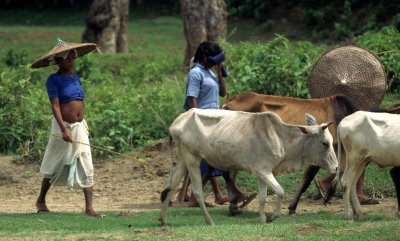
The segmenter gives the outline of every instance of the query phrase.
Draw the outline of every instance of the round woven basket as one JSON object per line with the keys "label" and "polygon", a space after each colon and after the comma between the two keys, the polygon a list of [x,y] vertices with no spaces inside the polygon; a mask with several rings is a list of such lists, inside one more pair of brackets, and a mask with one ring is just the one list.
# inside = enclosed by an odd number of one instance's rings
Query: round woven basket
{"label": "round woven basket", "polygon": [[373,54],[366,50],[355,46],[346,46],[333,49],[324,54],[315,64],[311,72],[309,83],[309,90],[312,98],[322,98],[337,94],[343,94],[349,97],[357,108],[368,111],[378,107],[383,99],[387,88],[386,77],[384,67],[378,59]]}

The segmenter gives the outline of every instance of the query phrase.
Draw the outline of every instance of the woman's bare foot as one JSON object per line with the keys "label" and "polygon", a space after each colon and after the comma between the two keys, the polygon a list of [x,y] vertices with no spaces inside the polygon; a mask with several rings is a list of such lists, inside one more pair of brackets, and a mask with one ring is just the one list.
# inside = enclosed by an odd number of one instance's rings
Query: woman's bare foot
{"label": "woman's bare foot", "polygon": [[220,205],[224,204],[230,200],[229,196],[225,195],[218,195],[220,196],[216,196],[215,199],[215,203],[219,204]]}
{"label": "woman's bare foot", "polygon": [[371,198],[367,196],[364,194],[359,194],[358,197],[359,200],[361,205],[373,205],[380,204],[380,201],[377,199]]}
{"label": "woman's bare foot", "polygon": [[35,206],[37,210],[37,213],[45,213],[50,212],[50,211],[45,203],[41,203],[37,202],[36,201]]}

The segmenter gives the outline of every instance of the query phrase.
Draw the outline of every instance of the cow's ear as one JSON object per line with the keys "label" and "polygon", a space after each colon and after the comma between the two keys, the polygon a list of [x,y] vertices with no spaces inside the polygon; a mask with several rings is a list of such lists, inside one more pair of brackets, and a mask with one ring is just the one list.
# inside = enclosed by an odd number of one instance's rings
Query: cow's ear
{"label": "cow's ear", "polygon": [[301,126],[298,126],[301,132],[305,134],[310,134],[309,130],[305,127]]}
{"label": "cow's ear", "polygon": [[315,117],[308,113],[305,113],[305,117],[304,115],[306,121],[309,126],[316,125],[318,124],[315,118]]}
{"label": "cow's ear", "polygon": [[332,122],[334,121],[330,122],[326,124],[322,124],[321,126],[322,130],[324,130],[332,124],[335,122]]}

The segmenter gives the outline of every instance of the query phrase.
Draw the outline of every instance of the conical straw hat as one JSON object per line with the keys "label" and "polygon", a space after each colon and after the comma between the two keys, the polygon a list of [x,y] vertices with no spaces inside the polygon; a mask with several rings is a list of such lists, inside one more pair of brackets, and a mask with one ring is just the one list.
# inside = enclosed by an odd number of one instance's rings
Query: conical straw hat
{"label": "conical straw hat", "polygon": [[67,51],[74,49],[76,49],[77,57],[83,56],[84,55],[96,49],[97,48],[96,44],[92,43],[67,43],[63,41],[59,38],[57,38],[56,45],[54,48],[45,55],[38,60],[34,62],[31,66],[33,68],[45,67],[56,63],[53,60],[54,55]]}
{"label": "conical straw hat", "polygon": [[312,98],[322,98],[337,94],[343,94],[349,97],[357,108],[368,111],[378,107],[383,99],[387,88],[386,77],[384,67],[378,59],[371,53],[368,50],[353,46],[346,46],[333,49],[324,54],[315,64],[311,72],[309,83],[309,90]]}

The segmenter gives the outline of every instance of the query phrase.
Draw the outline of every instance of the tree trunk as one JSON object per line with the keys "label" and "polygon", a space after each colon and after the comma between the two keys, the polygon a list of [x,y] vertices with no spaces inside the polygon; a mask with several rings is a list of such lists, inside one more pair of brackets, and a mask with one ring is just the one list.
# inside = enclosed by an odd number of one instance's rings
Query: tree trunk
{"label": "tree trunk", "polygon": [[128,51],[128,46],[127,29],[129,10],[129,0],[94,0],[90,8],[86,18],[86,29],[82,36],[82,42],[91,42],[95,43],[99,46],[101,51],[105,53],[126,52]]}
{"label": "tree trunk", "polygon": [[217,41],[218,38],[225,38],[227,33],[227,18],[226,5],[224,0],[180,0],[181,12],[183,20],[184,32],[187,45],[185,50],[184,65],[189,65],[191,59],[194,55],[196,49],[201,42],[208,41]]}

